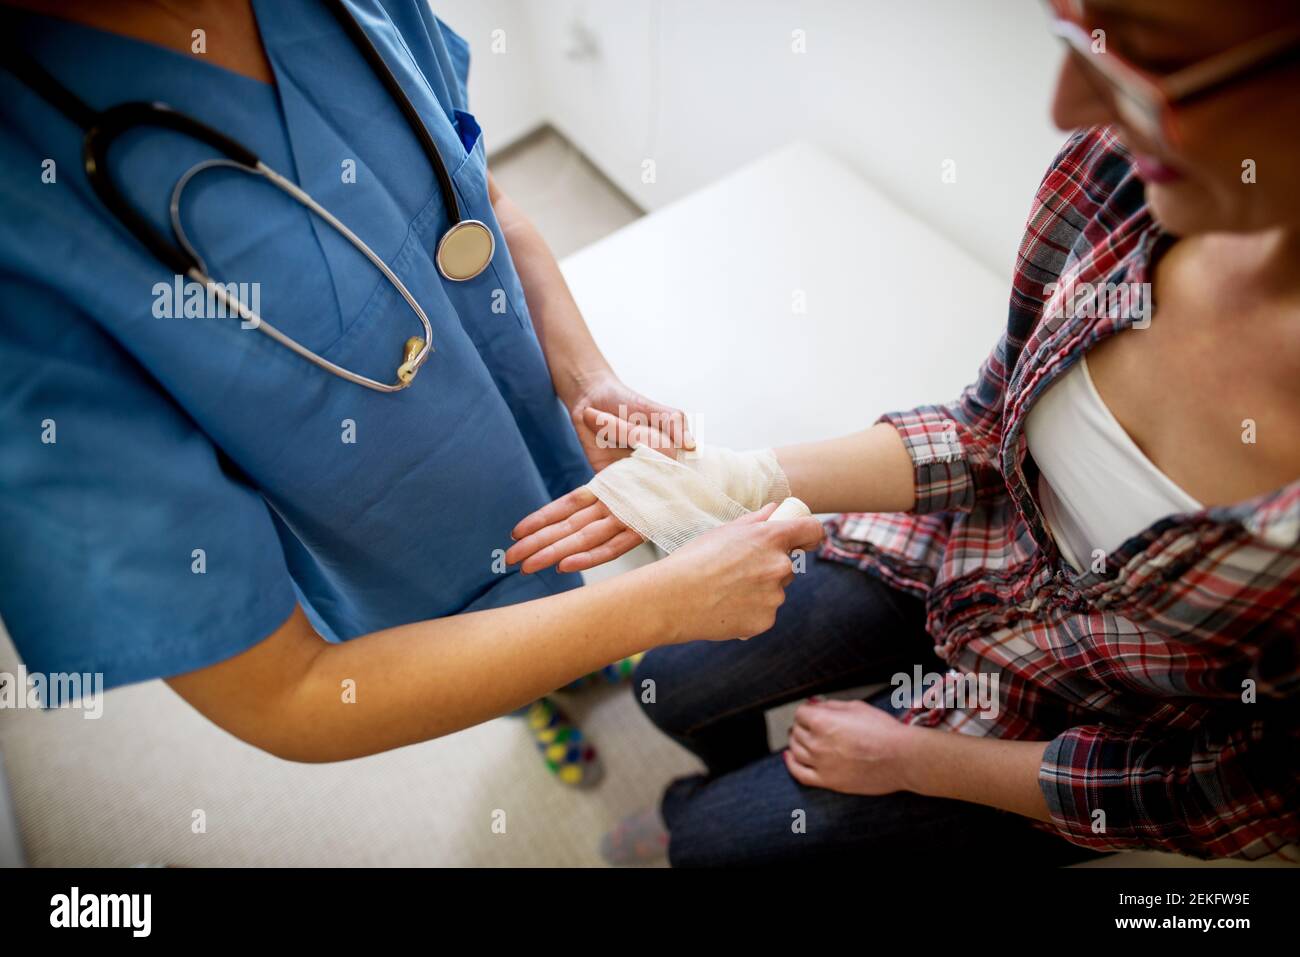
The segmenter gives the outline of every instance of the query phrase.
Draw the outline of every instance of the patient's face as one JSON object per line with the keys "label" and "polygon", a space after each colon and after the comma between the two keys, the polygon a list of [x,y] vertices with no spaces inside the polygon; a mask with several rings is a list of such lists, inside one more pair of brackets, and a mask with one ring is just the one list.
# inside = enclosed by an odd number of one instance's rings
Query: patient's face
{"label": "patient's face", "polygon": [[[1113,123],[1125,145],[1137,155],[1154,215],[1171,231],[1180,235],[1213,231],[1252,231],[1278,226],[1300,226],[1300,57],[1175,108],[1179,142],[1166,147],[1126,125],[1083,72],[1083,68],[1072,55],[1063,63],[1056,90],[1052,117],[1061,128]],[[1164,75],[1300,19],[1300,4],[1280,0],[1084,0],[1088,30],[1104,29],[1107,49],[1148,73]],[[1254,183],[1242,180],[1252,160]]]}

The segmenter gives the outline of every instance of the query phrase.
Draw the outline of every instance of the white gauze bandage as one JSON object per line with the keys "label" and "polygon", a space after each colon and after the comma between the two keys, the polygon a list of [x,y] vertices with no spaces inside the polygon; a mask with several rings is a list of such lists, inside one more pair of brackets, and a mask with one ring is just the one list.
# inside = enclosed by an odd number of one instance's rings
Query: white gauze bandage
{"label": "white gauze bandage", "polygon": [[678,461],[716,486],[727,496],[752,511],[772,502],[781,502],[790,495],[789,482],[772,448],[737,452],[724,447],[700,445],[696,450],[676,453]]}
{"label": "white gauze bandage", "polygon": [[742,452],[707,445],[676,458],[645,446],[638,446],[631,456],[601,470],[587,486],[618,520],[665,551],[670,553],[705,531],[735,519],[770,502],[781,501],[789,495],[789,484],[771,449]]}

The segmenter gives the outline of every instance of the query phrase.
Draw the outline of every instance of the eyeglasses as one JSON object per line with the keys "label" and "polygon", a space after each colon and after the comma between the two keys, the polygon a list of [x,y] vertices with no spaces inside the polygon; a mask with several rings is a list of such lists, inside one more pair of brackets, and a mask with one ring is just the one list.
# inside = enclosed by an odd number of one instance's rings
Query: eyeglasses
{"label": "eyeglasses", "polygon": [[1113,105],[1119,116],[1137,133],[1167,147],[1177,145],[1179,139],[1174,112],[1175,108],[1279,65],[1300,53],[1300,21],[1264,34],[1166,75],[1157,76],[1132,64],[1119,55],[1106,50],[1103,30],[1090,31],[1083,21],[1080,0],[1045,0],[1050,19],[1049,30],[1063,41],[1082,66],[1085,76]]}

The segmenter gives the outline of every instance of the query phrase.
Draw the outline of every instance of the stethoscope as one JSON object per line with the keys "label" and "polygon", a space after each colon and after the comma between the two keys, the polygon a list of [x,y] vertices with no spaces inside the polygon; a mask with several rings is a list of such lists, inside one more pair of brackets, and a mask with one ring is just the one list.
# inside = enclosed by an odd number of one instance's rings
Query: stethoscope
{"label": "stethoscope", "polygon": [[[170,270],[203,285],[227,310],[226,314],[240,319],[316,365],[344,379],[380,392],[398,392],[408,387],[432,350],[432,328],[427,315],[404,284],[367,244],[301,188],[262,162],[257,155],[234,139],[162,103],[128,102],[96,112],[11,42],[5,44],[5,66],[84,131],[82,150],[85,172],[95,192],[113,215]],[[232,293],[235,286],[214,282],[182,226],[180,212],[183,191],[196,175],[214,168],[228,168],[263,177],[337,230],[385,276],[420,320],[424,336],[407,339],[394,383],[382,383],[332,363],[259,317]],[[224,156],[198,162],[178,178],[170,198],[171,240],[158,231],[129,203],[108,175],[108,150],[118,137],[136,126],[153,126],[174,130],[203,141]],[[411,101],[365,31],[340,0],[326,0],[329,7],[401,109],[436,174],[450,224],[437,243],[433,257],[442,276],[452,282],[472,279],[488,268],[496,247],[492,230],[480,220],[462,218],[452,179],[430,134]]]}

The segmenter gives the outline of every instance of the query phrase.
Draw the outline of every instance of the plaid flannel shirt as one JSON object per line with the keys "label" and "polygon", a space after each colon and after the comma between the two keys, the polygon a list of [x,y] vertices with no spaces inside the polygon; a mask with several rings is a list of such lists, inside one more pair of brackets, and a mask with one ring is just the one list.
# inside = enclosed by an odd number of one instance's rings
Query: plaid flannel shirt
{"label": "plaid flannel shirt", "polygon": [[[1038,190],[1017,261],[1006,331],[973,383],[956,402],[887,414],[914,461],[917,500],[912,514],[843,514],[829,521],[824,557],[850,562],[926,599],[928,631],[950,669],[943,690],[904,714],[903,721],[978,735],[1050,741],[1038,774],[1055,830],[1075,843],[1102,850],[1157,848],[1206,857],[1296,857],[1300,838],[1300,545],[1300,482],[1243,503],[1164,518],[1079,573],[1060,556],[1034,496],[1037,469],[1027,452],[1023,424],[1035,401],[1097,342],[1135,324],[1120,308],[1066,308],[1082,283],[1147,283],[1154,254],[1170,239],[1151,218],[1128,155],[1107,128],[1077,132],[1058,156]],[[992,716],[956,693],[964,675],[997,676],[997,714]]]}

